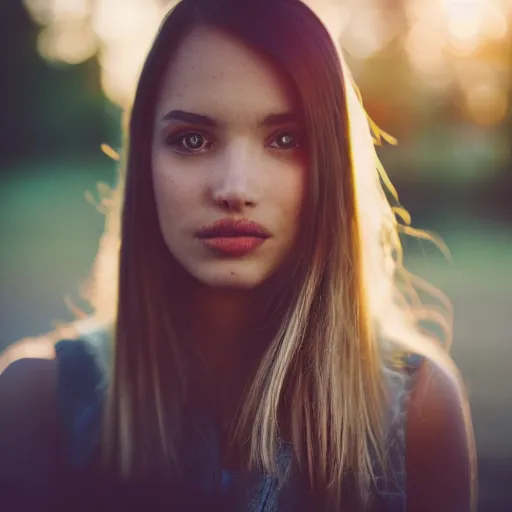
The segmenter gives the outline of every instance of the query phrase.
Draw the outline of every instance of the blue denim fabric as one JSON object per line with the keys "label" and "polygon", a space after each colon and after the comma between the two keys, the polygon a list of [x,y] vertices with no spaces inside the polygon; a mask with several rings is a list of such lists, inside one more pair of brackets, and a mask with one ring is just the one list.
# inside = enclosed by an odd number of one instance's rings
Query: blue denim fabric
{"label": "blue denim fabric", "polygon": [[[109,339],[105,332],[98,332],[76,340],[63,340],[56,345],[58,365],[58,389],[61,419],[69,464],[73,470],[85,469],[91,459],[99,437],[102,407],[108,380]],[[293,455],[291,445],[283,442],[279,447],[278,462],[280,469],[290,476],[284,486],[280,486],[279,481],[272,476],[258,473],[248,475],[231,472],[223,474],[219,462],[218,443],[214,428],[205,427],[201,432],[201,438],[187,455],[187,473],[193,481],[193,486],[202,492],[221,492],[225,495],[232,495],[236,505],[229,509],[235,512],[296,512],[316,510],[312,496],[301,490],[293,476]],[[396,396],[396,404],[390,414],[390,426],[389,450],[393,478],[378,477],[376,493],[384,503],[386,512],[406,512],[406,502],[404,460],[405,452],[405,408],[406,386],[401,377],[390,373],[390,385]],[[229,475],[229,486],[223,479]]]}

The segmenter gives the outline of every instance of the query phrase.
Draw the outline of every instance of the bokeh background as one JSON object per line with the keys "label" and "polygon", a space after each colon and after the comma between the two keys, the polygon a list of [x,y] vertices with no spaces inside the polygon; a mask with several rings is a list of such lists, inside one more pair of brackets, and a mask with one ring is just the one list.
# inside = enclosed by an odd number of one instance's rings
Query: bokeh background
{"label": "bokeh background", "polygon": [[[378,125],[398,139],[399,147],[383,146],[379,152],[416,227],[425,228],[441,235],[453,254],[449,262],[426,242],[407,241],[409,266],[446,292],[455,306],[455,335],[453,353],[469,389],[478,448],[480,480],[480,511],[512,511],[512,208],[509,202],[512,190],[512,0],[306,0],[326,18],[340,38],[350,66],[362,92],[367,109]],[[115,183],[116,163],[101,152],[101,143],[120,148],[122,112],[128,108],[142,60],[169,2],[160,0],[1,0],[0,5],[0,318],[0,350],[13,341],[50,330],[54,322],[74,318],[65,302],[68,295],[80,306],[80,289],[92,265],[104,220],[92,204],[98,182]]]}

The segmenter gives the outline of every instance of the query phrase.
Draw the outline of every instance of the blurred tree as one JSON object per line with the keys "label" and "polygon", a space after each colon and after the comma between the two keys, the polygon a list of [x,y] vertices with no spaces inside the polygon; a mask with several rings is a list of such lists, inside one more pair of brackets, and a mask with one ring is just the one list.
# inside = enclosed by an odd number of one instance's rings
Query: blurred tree
{"label": "blurred tree", "polygon": [[16,159],[49,156],[57,154],[68,154],[91,149],[97,150],[102,142],[116,143],[119,121],[119,111],[107,101],[100,85],[100,68],[95,57],[75,66],[49,63],[39,56],[36,45],[38,29],[19,0],[1,0],[0,5],[0,46],[3,50],[0,54],[0,66],[3,78],[0,83],[3,120],[0,124],[0,168],[5,170],[7,161]]}

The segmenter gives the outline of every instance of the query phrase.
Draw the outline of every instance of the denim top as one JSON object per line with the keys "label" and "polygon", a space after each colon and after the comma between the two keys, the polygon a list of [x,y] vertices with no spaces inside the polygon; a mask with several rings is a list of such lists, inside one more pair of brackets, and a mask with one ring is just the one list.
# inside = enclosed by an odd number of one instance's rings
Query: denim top
{"label": "denim top", "polygon": [[[110,340],[106,331],[98,330],[84,335],[77,340],[63,340],[57,343],[56,352],[58,365],[57,388],[61,420],[67,463],[73,471],[79,472],[88,468],[99,440],[102,407],[107,387]],[[234,512],[275,512],[317,510],[307,493],[300,491],[297,483],[292,477],[293,457],[291,445],[285,442],[281,442],[277,456],[278,467],[291,477],[282,485],[272,476],[256,472],[250,480],[242,472],[224,471],[220,466],[218,448],[213,431],[207,428],[201,433],[200,447],[195,452],[191,451],[190,466],[187,471],[192,486],[203,492],[218,492],[224,495],[237,494],[237,505],[228,509]],[[406,405],[410,378],[406,373],[386,370],[392,397],[387,432],[387,449],[389,456],[390,468],[388,476],[377,473],[375,495],[381,510],[388,512],[406,512],[405,435]]]}

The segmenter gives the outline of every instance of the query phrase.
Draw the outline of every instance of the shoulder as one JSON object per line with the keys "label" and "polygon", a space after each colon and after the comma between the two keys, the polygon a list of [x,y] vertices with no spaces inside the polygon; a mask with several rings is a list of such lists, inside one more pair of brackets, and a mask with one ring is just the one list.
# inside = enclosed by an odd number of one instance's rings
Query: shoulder
{"label": "shoulder", "polygon": [[8,347],[0,356],[0,406],[2,420],[0,427],[5,428],[6,424],[10,424],[13,418],[37,412],[43,404],[48,404],[55,395],[55,391],[57,371],[57,364],[54,356],[53,345],[49,340],[42,338],[40,342],[35,339],[23,340]]}
{"label": "shoulder", "polygon": [[0,486],[7,486],[7,490],[12,493],[26,486],[43,486],[51,476],[51,469],[57,461],[59,432],[58,413],[56,394],[56,361],[52,359],[20,359],[9,365],[0,375]]}
{"label": "shoulder", "polygon": [[44,402],[52,396],[56,385],[57,365],[55,359],[22,358],[12,362],[6,368],[0,375],[0,408],[2,411],[2,419],[6,417],[5,412],[14,412],[21,409],[25,409],[28,405],[30,410],[37,409],[41,402],[41,398],[45,398]]}
{"label": "shoulder", "polygon": [[61,428],[63,406],[87,399],[98,392],[98,386],[103,383],[105,361],[107,348],[106,337],[103,332],[95,331],[75,339],[64,339],[56,343],[49,337],[33,338],[17,342],[0,355],[0,474],[25,457],[38,454],[44,446],[48,447],[58,439]]}
{"label": "shoulder", "polygon": [[467,399],[457,371],[443,367],[424,358],[416,369],[412,383],[407,407],[406,452],[408,509],[417,512],[434,510],[456,512],[468,512],[471,508],[471,497],[474,463],[473,459],[474,447],[474,440]]}
{"label": "shoulder", "polygon": [[6,390],[21,385],[25,388],[30,388],[37,385],[37,381],[41,378],[41,372],[52,372],[55,379],[61,380],[62,376],[70,377],[76,371],[75,380],[80,380],[88,371],[92,374],[105,371],[110,359],[110,342],[111,338],[110,329],[95,322],[88,318],[49,334],[31,338],[26,338],[13,343],[0,353],[0,373],[2,389]]}

